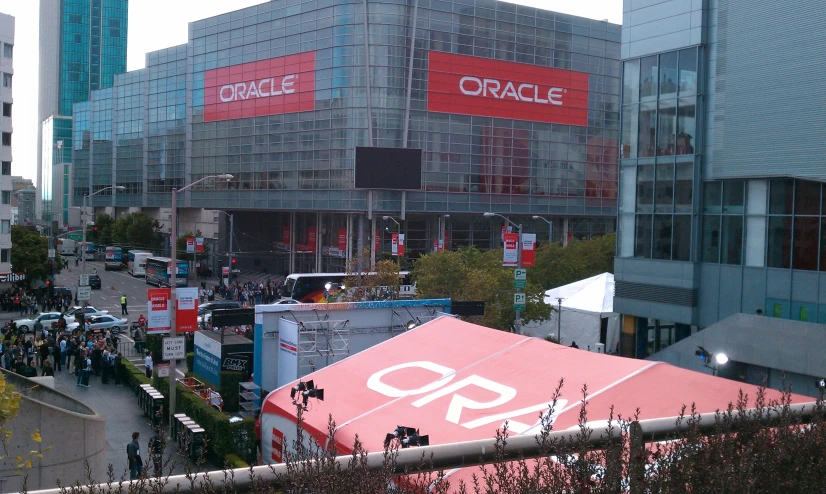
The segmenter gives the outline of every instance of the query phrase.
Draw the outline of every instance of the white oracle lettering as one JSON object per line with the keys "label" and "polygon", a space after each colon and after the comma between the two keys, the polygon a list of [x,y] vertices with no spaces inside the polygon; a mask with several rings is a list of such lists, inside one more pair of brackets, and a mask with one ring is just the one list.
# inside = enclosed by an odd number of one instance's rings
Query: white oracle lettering
{"label": "white oracle lettering", "polygon": [[[432,391],[441,387],[452,380],[455,376],[455,370],[429,361],[415,361],[396,365],[379,371],[371,375],[367,382],[367,387],[372,390],[389,397],[397,398],[411,394],[415,395],[422,394]],[[382,377],[393,372],[409,368],[418,368],[427,370],[440,375],[439,378],[422,387],[409,390],[402,390],[381,381]]]}
{"label": "white oracle lettering", "polygon": [[246,91],[246,83],[242,82],[238,83],[237,82],[234,86],[235,93],[235,100],[242,99],[240,100],[246,99],[244,95],[245,89]]}
{"label": "white oracle lettering", "polygon": [[261,79],[258,84],[258,93],[260,97],[270,96],[271,92],[265,92],[264,88],[265,82],[266,82],[272,79],[264,78],[266,79]]}
{"label": "white oracle lettering", "polygon": [[[235,96],[234,87],[231,85],[226,85],[221,88],[219,94],[221,101],[225,103],[233,101]],[[229,97],[225,96],[225,91],[229,89]]]}
{"label": "white oracle lettering", "polygon": [[[445,419],[451,423],[459,424],[463,408],[478,410],[493,408],[505,404],[514,398],[517,392],[514,388],[495,382],[474,374],[460,381],[438,390],[412,403],[416,407],[421,407],[439,398],[453,393]],[[478,402],[455,392],[467,386],[475,386],[497,393],[498,397],[490,401],[484,402]]]}
{"label": "white oracle lettering", "polygon": [[514,86],[512,82],[509,81],[506,85],[501,94],[500,99],[504,99],[507,96],[512,97],[514,100],[519,101],[519,97]]}
{"label": "white oracle lettering", "polygon": [[[564,399],[557,399],[556,406],[551,402],[542,403],[535,405],[474,420],[461,424],[465,428],[471,429],[502,421],[508,421],[508,429],[518,434],[523,434],[538,426],[545,425],[553,425],[560,412],[569,403]],[[540,411],[543,412],[535,424],[531,425],[509,419]]]}
{"label": "white oracle lettering", "polygon": [[551,87],[548,92],[548,98],[549,102],[553,105],[561,105],[563,104],[562,100],[562,96],[564,91],[563,88],[555,87]]}
{"label": "white oracle lettering", "polygon": [[[472,96],[476,96],[480,95],[483,89],[481,80],[475,77],[466,76],[461,79],[459,84],[460,90],[463,94]],[[465,86],[465,82],[474,82],[477,86],[477,90],[468,90]]]}
{"label": "white oracle lettering", "polygon": [[291,81],[297,77],[294,73],[291,75],[286,75],[282,80],[282,90],[284,94],[290,94],[295,92],[295,89],[287,89],[293,87],[294,83]]}
{"label": "white oracle lettering", "polygon": [[[487,96],[488,92],[495,97],[498,98],[500,97],[496,92],[500,89],[501,85],[499,81],[494,79],[483,79],[483,85],[484,89],[483,96]],[[495,84],[495,87],[489,87],[494,84]]]}
{"label": "white oracle lettering", "polygon": [[517,92],[520,100],[522,101],[529,102],[533,102],[534,98],[529,95],[530,96],[525,96],[523,93],[523,89],[527,89],[529,90],[535,86],[531,84],[526,84],[522,83],[518,88]]}
{"label": "white oracle lettering", "polygon": [[255,81],[251,81],[246,95],[246,99],[248,99],[254,96],[254,97],[258,97],[260,96],[257,88],[256,85]]}
{"label": "white oracle lettering", "polygon": [[544,99],[542,99],[539,95],[539,86],[537,85],[535,86],[534,87],[534,101],[538,103],[548,103],[548,100]]}

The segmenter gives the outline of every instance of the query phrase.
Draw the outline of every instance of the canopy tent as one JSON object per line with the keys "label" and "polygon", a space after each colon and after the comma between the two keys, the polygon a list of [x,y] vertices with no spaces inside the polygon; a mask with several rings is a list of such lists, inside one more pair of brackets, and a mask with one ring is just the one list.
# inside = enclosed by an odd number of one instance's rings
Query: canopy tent
{"label": "canopy tent", "polygon": [[562,318],[556,310],[551,312],[550,319],[539,323],[531,323],[524,326],[522,331],[527,335],[541,337],[551,336],[556,338],[561,329],[561,343],[568,346],[574,341],[580,349],[595,351],[598,344],[603,343],[605,352],[614,352],[619,341],[620,321],[619,314],[613,313],[614,277],[610,272],[602,274],[549,290],[545,292],[544,302],[556,309],[561,298]]}
{"label": "canopy tent", "polygon": [[[382,451],[385,435],[400,426],[412,427],[429,436],[430,445],[491,438],[507,419],[512,434],[529,434],[539,432],[539,412],[548,410],[557,382],[563,377],[566,382],[554,413],[554,427],[557,431],[574,427],[578,422],[582,386],[588,384],[588,422],[606,421],[613,404],[615,416],[631,417],[639,407],[641,419],[679,416],[682,405],[694,403],[699,414],[725,408],[743,388],[750,396],[756,396],[756,387],[660,363],[581,351],[537,339],[474,325],[444,316],[304,377],[325,391],[324,402],[310,397],[303,424],[306,435],[323,445],[327,438],[328,415],[336,421],[337,452],[349,455],[356,435],[368,451]],[[296,408],[290,397],[295,381],[270,393],[265,401],[261,420],[262,454],[266,462],[281,462],[296,437]],[[462,468],[451,474],[451,481],[468,478],[475,468]],[[808,402],[812,399],[793,394],[793,403]],[[767,389],[768,399],[779,399],[781,394]]]}

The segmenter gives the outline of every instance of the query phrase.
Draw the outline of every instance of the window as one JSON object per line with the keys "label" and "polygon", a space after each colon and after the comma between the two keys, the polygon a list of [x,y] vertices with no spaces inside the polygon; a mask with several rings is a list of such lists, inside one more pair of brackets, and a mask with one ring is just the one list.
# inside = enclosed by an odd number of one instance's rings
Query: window
{"label": "window", "polygon": [[11,191],[2,191],[2,193],[0,196],[0,201],[3,205],[7,205],[11,203]]}
{"label": "window", "polygon": [[637,212],[642,213],[649,213],[653,211],[654,176],[654,165],[641,165],[638,167],[637,188],[637,192],[636,196],[637,200]]}
{"label": "window", "polygon": [[11,250],[9,249],[1,249],[0,252],[0,262],[7,263],[11,262]]}
{"label": "window", "polygon": [[676,104],[676,100],[659,101],[659,118],[657,138],[657,151],[659,156],[671,156],[675,154],[677,145],[675,141],[676,121],[677,111]]}
{"label": "window", "polygon": [[0,171],[2,175],[11,175],[11,162],[7,161],[3,161],[2,164]]}
{"label": "window", "polygon": [[3,52],[3,56],[6,58],[13,58],[13,45],[8,43],[4,43]]}
{"label": "window", "polygon": [[640,100],[647,100],[656,99],[657,93],[657,84],[659,76],[657,62],[657,55],[646,57],[641,59],[640,64]]}
{"label": "window", "polygon": [[820,183],[811,181],[798,180],[796,183],[794,213],[796,215],[820,215],[821,191]]}
{"label": "window", "polygon": [[677,93],[678,73],[678,64],[679,52],[676,51],[660,55],[660,76],[659,85],[661,97],[676,97]]}
{"label": "window", "polygon": [[10,232],[11,220],[4,220],[0,221],[0,234],[9,234]]}
{"label": "window", "polygon": [[714,263],[719,263],[720,255],[720,223],[721,219],[719,215],[705,215],[703,226],[703,254],[702,258],[703,262]]}
{"label": "window", "polygon": [[692,94],[696,94],[697,90],[697,50],[693,48],[680,51],[679,62],[679,91],[681,96]]}
{"label": "window", "polygon": [[655,153],[655,138],[656,128],[657,108],[656,103],[644,103],[640,105],[639,128],[639,138],[638,157],[653,157]]}
{"label": "window", "polygon": [[11,140],[12,134],[8,132],[3,132],[2,135],[2,145],[5,146],[11,146]]}
{"label": "window", "polygon": [[623,88],[623,103],[626,104],[639,102],[639,89],[640,67],[640,60],[633,60],[624,63]]}
{"label": "window", "polygon": [[744,213],[744,182],[739,180],[733,180],[731,181],[726,181],[723,186],[723,214],[740,214]]}
{"label": "window", "polygon": [[670,260],[671,258],[673,219],[672,215],[664,215],[654,215],[653,226],[653,238],[654,244],[652,252],[652,258]]}
{"label": "window", "polygon": [[787,179],[775,179],[770,181],[769,188],[769,214],[792,214],[793,194],[793,190],[794,184],[793,180]]}
{"label": "window", "polygon": [[794,231],[792,268],[795,269],[815,271],[818,267],[818,256],[813,254],[818,251],[818,233],[820,218],[816,217],[796,216],[794,220]]}
{"label": "window", "polygon": [[724,215],[722,218],[722,226],[721,231],[722,235],[721,242],[721,263],[726,264],[741,264],[742,260],[743,222],[743,217],[740,215]]}
{"label": "window", "polygon": [[2,75],[2,81],[3,87],[10,88],[12,87],[12,74],[4,73]]}
{"label": "window", "polygon": [[2,116],[5,117],[11,117],[12,115],[12,103],[3,103],[2,108]]}
{"label": "window", "polygon": [[792,229],[792,220],[791,216],[779,216],[777,217],[769,217],[768,230],[767,251],[767,266],[775,268],[790,268]]}
{"label": "window", "polygon": [[679,106],[677,110],[677,137],[675,153],[679,155],[694,154],[695,150],[693,141],[696,130],[696,107],[694,98],[681,98],[679,101]]}
{"label": "window", "polygon": [[655,205],[655,212],[660,213],[669,213],[673,212],[674,189],[674,165],[670,163],[666,164],[660,164],[656,165]]}
{"label": "window", "polygon": [[672,258],[674,261],[690,261],[691,243],[691,215],[674,215],[673,220]]}
{"label": "window", "polygon": [[633,158],[637,157],[637,149],[639,125],[639,105],[625,105],[622,110],[622,158]]}
{"label": "window", "polygon": [[644,215],[637,215],[636,222],[636,228],[635,257],[651,258],[651,239],[652,217],[649,213]]}

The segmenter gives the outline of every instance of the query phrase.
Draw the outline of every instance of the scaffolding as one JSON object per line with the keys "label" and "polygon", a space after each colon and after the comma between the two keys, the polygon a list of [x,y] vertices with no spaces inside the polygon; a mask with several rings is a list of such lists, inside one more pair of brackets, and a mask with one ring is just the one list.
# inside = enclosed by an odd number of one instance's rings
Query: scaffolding
{"label": "scaffolding", "polygon": [[348,356],[350,351],[350,330],[347,326],[350,320],[333,320],[327,319],[325,320],[299,322],[297,355],[298,365],[298,375],[303,376],[330,365]]}

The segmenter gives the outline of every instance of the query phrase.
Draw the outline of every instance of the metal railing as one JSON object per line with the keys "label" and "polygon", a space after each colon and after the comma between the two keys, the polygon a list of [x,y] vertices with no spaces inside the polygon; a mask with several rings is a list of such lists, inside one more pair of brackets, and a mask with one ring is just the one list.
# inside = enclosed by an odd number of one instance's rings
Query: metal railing
{"label": "metal railing", "polygon": [[[497,450],[497,438],[487,439],[398,450],[394,465],[394,473],[401,474],[417,471],[440,471],[491,463],[498,460],[502,452]],[[188,478],[184,475],[174,475],[160,481],[150,479],[145,481],[145,491],[157,493],[196,493],[208,480],[216,488],[226,487],[233,492],[242,492],[263,482],[275,484],[288,473],[287,465],[283,463],[249,468],[195,473]],[[715,412],[700,415],[696,421],[673,417],[630,422],[628,438],[632,452],[648,443],[672,438],[677,434],[696,426],[702,434],[709,435],[717,432],[718,416]],[[504,455],[504,460],[512,460],[534,458],[556,453],[553,444],[581,445],[579,429],[550,432],[544,445],[536,435],[520,435],[508,437]],[[624,440],[617,423],[612,427],[595,427],[585,441],[585,446],[590,450],[605,449]],[[816,403],[790,405],[788,412],[798,419],[795,423],[806,423],[813,417]],[[755,410],[746,411],[750,420],[763,420],[770,424],[784,413],[780,407],[764,410],[761,415]],[[380,470],[385,468],[385,451],[365,454],[366,465],[369,470]],[[333,461],[342,469],[347,469],[352,460],[352,455],[337,456]],[[86,486],[89,492],[108,492],[107,483],[94,486]],[[61,494],[59,489],[29,491],[33,494]],[[142,481],[133,481],[135,486],[130,486],[131,482],[124,482],[123,489],[131,492]],[[313,459],[293,466],[293,471],[302,471],[302,463],[313,464]],[[224,485],[225,479],[231,479],[232,486]],[[622,454],[622,448],[613,448],[617,454]],[[422,458],[428,458],[427,464],[423,464]],[[629,472],[618,472],[619,476]]]}

